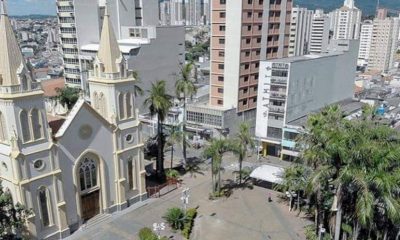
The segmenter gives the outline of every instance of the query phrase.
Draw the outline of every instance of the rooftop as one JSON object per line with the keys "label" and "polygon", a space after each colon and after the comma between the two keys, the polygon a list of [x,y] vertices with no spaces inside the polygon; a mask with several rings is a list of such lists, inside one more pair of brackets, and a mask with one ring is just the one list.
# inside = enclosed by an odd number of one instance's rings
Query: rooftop
{"label": "rooftop", "polygon": [[320,54],[313,54],[298,56],[283,58],[280,59],[266,60],[266,62],[272,62],[287,63],[291,63],[295,62],[306,61],[316,59],[325,58],[329,57],[338,56],[342,54],[342,52],[338,51],[336,52],[332,52]]}

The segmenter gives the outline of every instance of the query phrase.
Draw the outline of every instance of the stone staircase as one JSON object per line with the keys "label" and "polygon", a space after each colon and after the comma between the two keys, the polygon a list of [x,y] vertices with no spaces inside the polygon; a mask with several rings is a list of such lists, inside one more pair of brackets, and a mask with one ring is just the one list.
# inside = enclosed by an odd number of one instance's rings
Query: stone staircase
{"label": "stone staircase", "polygon": [[99,214],[92,218],[87,221],[81,228],[83,230],[88,229],[101,223],[105,222],[109,220],[111,220],[111,214],[107,214],[103,213],[105,214]]}

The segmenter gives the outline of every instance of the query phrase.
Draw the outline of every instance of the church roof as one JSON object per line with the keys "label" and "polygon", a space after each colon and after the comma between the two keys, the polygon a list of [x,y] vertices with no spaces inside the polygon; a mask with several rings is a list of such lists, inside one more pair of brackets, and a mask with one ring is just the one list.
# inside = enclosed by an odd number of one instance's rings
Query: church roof
{"label": "church roof", "polygon": [[25,61],[23,57],[19,46],[10,22],[6,9],[5,5],[4,0],[0,0],[0,85],[5,86],[11,86],[20,84],[17,74],[22,70],[21,67],[26,68]]}
{"label": "church roof", "polygon": [[112,26],[108,12],[107,8],[106,6],[106,10],[104,18],[98,55],[97,56],[100,62],[104,64],[104,73],[120,73],[116,63],[121,61],[122,55],[115,35]]}
{"label": "church roof", "polygon": [[75,104],[74,106],[66,118],[64,122],[62,122],[62,125],[58,128],[57,132],[53,132],[55,138],[60,138],[64,135],[67,130],[71,125],[73,121],[77,116],[80,111],[84,108],[90,112],[106,126],[110,127],[112,129],[116,127],[115,125],[111,123],[95,110],[82,98],[80,98]]}

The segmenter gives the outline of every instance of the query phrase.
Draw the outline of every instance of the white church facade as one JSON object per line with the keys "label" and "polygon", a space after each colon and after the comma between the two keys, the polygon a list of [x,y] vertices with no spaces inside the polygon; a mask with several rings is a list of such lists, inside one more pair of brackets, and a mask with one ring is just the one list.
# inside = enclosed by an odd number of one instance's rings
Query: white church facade
{"label": "white church facade", "polygon": [[[145,176],[141,130],[134,94],[135,81],[130,71],[126,69],[126,62],[120,51],[107,13],[105,14],[99,51],[94,64],[94,69],[90,74],[91,104],[80,98],[66,118],[50,121],[46,114],[43,92],[38,84],[34,82],[23,58],[4,6],[0,6],[1,10],[0,15],[0,182],[11,193],[14,203],[18,202],[33,210],[33,214],[28,217],[27,226],[32,239],[59,239],[67,236],[81,226],[88,220],[99,214],[106,214],[121,210],[136,202],[144,200],[147,196],[145,188]],[[5,4],[0,0],[1,5]]]}

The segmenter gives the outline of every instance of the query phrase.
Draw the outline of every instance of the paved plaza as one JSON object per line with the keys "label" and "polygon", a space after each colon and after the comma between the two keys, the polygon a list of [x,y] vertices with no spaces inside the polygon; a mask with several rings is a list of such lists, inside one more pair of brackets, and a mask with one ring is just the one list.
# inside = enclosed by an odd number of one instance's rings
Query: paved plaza
{"label": "paved plaza", "polygon": [[[255,240],[271,239],[284,240],[305,239],[303,233],[303,227],[308,224],[305,219],[297,217],[295,212],[290,213],[285,203],[279,202],[275,192],[271,191],[274,202],[268,203],[267,198],[269,190],[256,186],[252,189],[236,189],[230,197],[217,200],[209,200],[209,194],[211,186],[211,176],[206,168],[203,176],[197,173],[194,177],[186,174],[183,178],[183,184],[180,188],[165,195],[160,198],[150,199],[146,202],[135,205],[121,212],[117,212],[103,222],[84,230],[77,230],[69,239],[137,239],[137,232],[144,227],[152,227],[153,223],[159,223],[163,221],[162,216],[169,207],[183,206],[180,199],[182,188],[190,187],[190,200],[189,207],[199,206],[199,213],[195,223],[191,239],[200,240],[215,240],[219,239],[242,240],[250,239]],[[183,239],[178,233],[174,233],[166,229],[162,235],[178,240]],[[223,175],[223,179],[233,178],[232,172],[226,170]]]}

